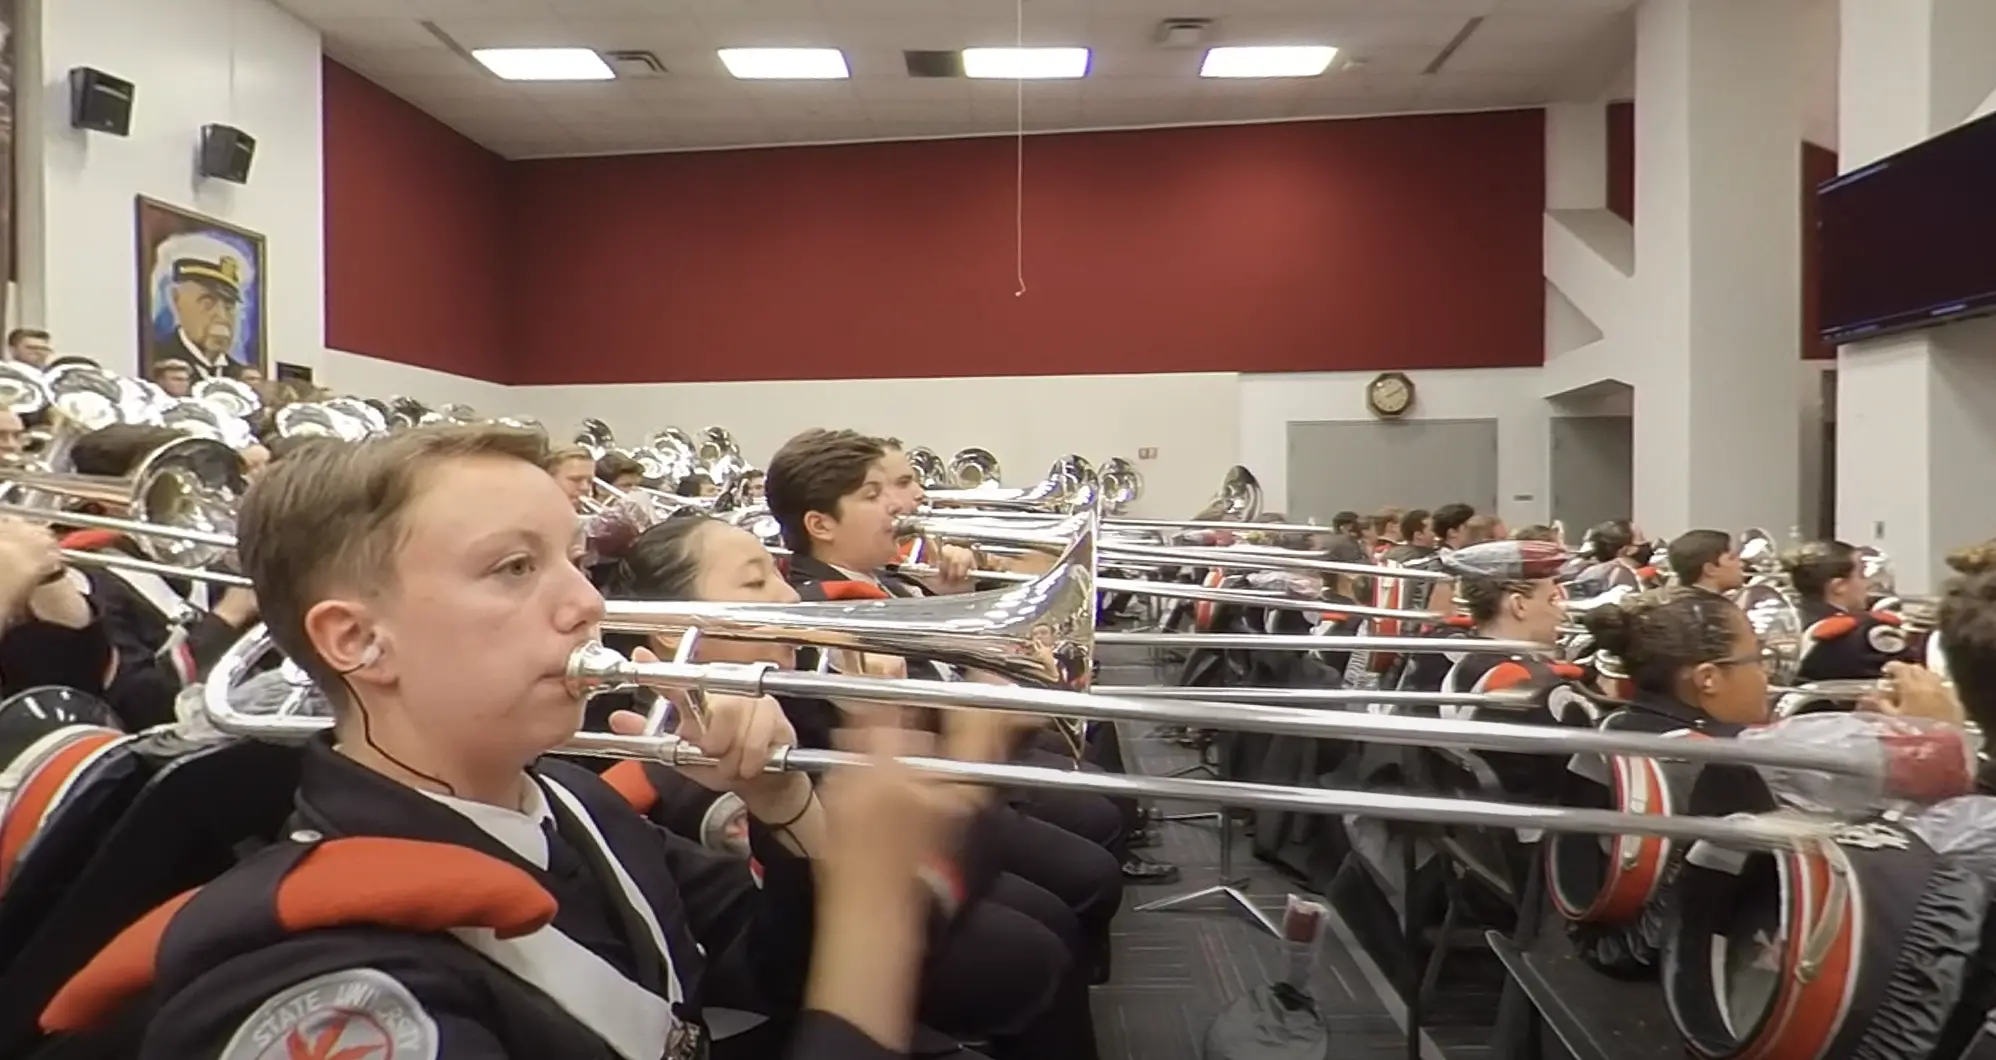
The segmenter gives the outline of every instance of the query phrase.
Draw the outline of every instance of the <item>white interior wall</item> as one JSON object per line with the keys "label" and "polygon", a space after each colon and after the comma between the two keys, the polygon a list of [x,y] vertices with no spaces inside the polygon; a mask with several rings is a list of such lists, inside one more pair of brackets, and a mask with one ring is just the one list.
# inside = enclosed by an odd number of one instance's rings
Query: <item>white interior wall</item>
{"label": "white interior wall", "polygon": [[[19,236],[19,314],[9,321],[48,329],[61,352],[87,355],[120,372],[135,371],[138,345],[135,196],[144,195],[260,233],[266,238],[266,347],[271,359],[316,366],[324,346],[320,35],[267,0],[19,0],[16,38],[16,160]],[[129,137],[73,130],[69,124],[68,70],[86,66],[102,69],[137,86]],[[234,125],[258,139],[250,180],[244,187],[195,177],[195,156],[202,124]]]}
{"label": "white interior wall", "polygon": [[[602,418],[623,442],[632,445],[668,425],[694,430],[717,424],[732,431],[750,460],[761,465],[788,438],[810,427],[848,427],[931,448],[945,457],[970,445],[986,448],[999,458],[1008,485],[1037,482],[1056,459],[1073,452],[1098,465],[1118,455],[1136,462],[1145,479],[1145,494],[1133,512],[1189,515],[1213,495],[1232,463],[1239,410],[1237,376],[1228,372],[1183,374],[699,383],[613,386],[537,386],[512,388],[493,410],[538,419],[562,437],[585,417]],[[1154,459],[1138,460],[1144,447],[1158,450]]]}
{"label": "white interior wall", "polygon": [[[1409,373],[1416,387],[1416,401],[1406,419],[1496,419],[1498,423],[1498,478],[1499,514],[1514,526],[1546,521],[1549,502],[1548,480],[1551,406],[1538,392],[1539,368],[1465,369]],[[1289,422],[1370,421],[1364,391],[1376,372],[1243,375],[1240,379],[1238,461],[1253,470],[1262,483],[1267,507],[1279,511],[1287,505]],[[1423,503],[1424,498],[1407,498],[1408,506]]]}
{"label": "white interior wall", "polygon": [[328,349],[323,354],[315,375],[315,382],[355,396],[381,398],[403,396],[415,399],[433,407],[448,403],[462,403],[485,415],[504,415],[511,406],[511,388],[504,385],[421,367],[411,366],[346,352]]}

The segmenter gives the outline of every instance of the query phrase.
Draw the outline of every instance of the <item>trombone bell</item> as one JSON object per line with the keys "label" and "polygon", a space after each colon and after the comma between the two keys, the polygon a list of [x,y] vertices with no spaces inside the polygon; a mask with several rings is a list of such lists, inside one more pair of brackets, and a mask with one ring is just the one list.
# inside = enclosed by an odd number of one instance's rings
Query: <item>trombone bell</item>
{"label": "trombone bell", "polygon": [[1082,691],[1089,685],[1093,660],[1095,613],[1095,528],[1092,516],[1082,516],[1067,524],[1074,536],[1051,571],[1030,582],[996,590],[942,597],[791,604],[744,604],[607,600],[603,628],[671,636],[689,631],[724,639],[790,643],[814,647],[927,658],[1045,687]]}

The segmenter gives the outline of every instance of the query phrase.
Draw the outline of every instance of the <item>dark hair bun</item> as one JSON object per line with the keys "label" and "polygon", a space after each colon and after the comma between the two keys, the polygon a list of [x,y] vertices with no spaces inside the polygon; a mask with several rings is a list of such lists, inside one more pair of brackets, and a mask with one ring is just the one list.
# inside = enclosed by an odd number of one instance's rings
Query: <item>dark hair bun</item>
{"label": "dark hair bun", "polygon": [[1996,540],[1990,540],[1958,550],[1950,554],[1946,560],[1948,566],[1959,574],[1972,576],[1996,572]]}
{"label": "dark hair bun", "polygon": [[1598,648],[1620,658],[1626,658],[1631,646],[1636,616],[1626,605],[1610,603],[1595,607],[1580,616],[1580,623],[1594,640]]}

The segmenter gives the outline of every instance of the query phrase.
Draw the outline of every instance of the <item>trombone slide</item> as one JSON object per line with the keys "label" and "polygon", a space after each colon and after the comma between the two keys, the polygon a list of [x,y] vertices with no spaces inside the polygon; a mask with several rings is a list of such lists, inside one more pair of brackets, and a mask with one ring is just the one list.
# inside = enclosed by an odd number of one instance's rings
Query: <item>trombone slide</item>
{"label": "trombone slide", "polygon": [[[1322,814],[1350,814],[1420,822],[1576,832],[1606,835],[1641,834],[1739,847],[1783,850],[1813,839],[1831,837],[1841,826],[1838,822],[1787,815],[1738,818],[1707,818],[1627,814],[1595,809],[1547,807],[1440,797],[1159,777],[1135,777],[1047,768],[911,757],[901,760],[920,773],[952,781],[1054,790],[1079,790],[1120,798],[1148,797]],[[230,703],[230,692],[271,645],[266,629],[259,624],[225,652],[202,690],[202,711],[215,730],[237,736],[283,740],[305,739],[329,729],[332,719],[291,715],[248,715]],[[717,761],[674,736],[576,733],[556,753],[651,760],[677,766],[713,764]],[[868,758],[831,751],[784,748],[776,753],[770,769],[816,770],[867,765]],[[1015,703],[1043,713],[1046,704],[1032,704],[1033,690],[947,683],[861,681],[859,685],[940,685],[924,702],[939,706],[932,696],[947,693],[953,698],[982,693],[1021,697]],[[634,675],[614,652],[592,645],[579,650],[571,664],[580,669],[607,670],[618,679]],[[736,673],[745,692],[769,678],[759,666],[681,667],[687,678],[702,670],[716,671],[706,687],[727,686],[722,674]],[[1670,741],[1672,753],[1698,751],[1697,744],[1727,745],[1728,741]],[[672,669],[675,664],[643,664],[640,668]],[[818,686],[805,694],[827,695],[832,690]]]}
{"label": "trombone slide", "polygon": [[[1557,726],[1426,718],[1208,701],[1137,700],[1072,691],[974,683],[875,678],[785,671],[766,664],[635,662],[597,643],[577,648],[568,665],[571,684],[581,694],[631,685],[752,696],[772,695],[959,709],[984,709],[1105,721],[1141,722],[1401,745],[1570,756],[1576,754],[1633,755],[1662,759],[1823,772],[1876,779],[1881,763],[1839,750],[1718,740],[1689,741],[1660,735]],[[1516,703],[1516,696],[1453,694],[1452,703]]]}
{"label": "trombone slide", "polygon": [[[905,757],[897,760],[919,774],[951,781],[1009,787],[1088,792],[1119,799],[1140,797],[1329,815],[1354,815],[1426,823],[1572,832],[1602,835],[1646,834],[1683,841],[1785,851],[1804,841],[1831,838],[1843,824],[1791,815],[1727,818],[1639,815],[1596,809],[1553,807],[1431,796],[1164,777],[1141,777],[925,757]],[[652,759],[676,767],[718,764],[718,760],[672,735],[634,736],[580,732],[560,751],[583,756]],[[842,751],[778,748],[768,770],[817,772],[870,765],[868,757]]]}

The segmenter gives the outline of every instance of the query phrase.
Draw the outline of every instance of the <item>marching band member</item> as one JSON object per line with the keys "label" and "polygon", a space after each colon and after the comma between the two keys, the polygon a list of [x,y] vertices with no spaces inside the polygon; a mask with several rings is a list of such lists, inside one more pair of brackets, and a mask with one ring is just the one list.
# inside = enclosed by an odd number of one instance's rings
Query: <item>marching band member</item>
{"label": "marching band member", "polygon": [[1436,545],[1443,549],[1458,549],[1468,544],[1469,524],[1477,516],[1473,506],[1461,503],[1448,503],[1434,510],[1429,521],[1430,531]]}
{"label": "marching band member", "polygon": [[[994,1058],[1091,1057],[1095,1050],[1087,987],[1093,971],[1079,945],[1081,929],[1074,912],[1059,897],[1009,871],[1000,876],[985,900],[966,908],[945,947],[933,955],[924,979],[923,1020],[941,1031],[969,1039],[990,1039]],[[625,552],[612,579],[611,595],[630,599],[756,603],[796,603],[799,596],[778,571],[774,558],[752,534],[713,517],[687,516],[652,526]],[[1050,842],[1064,849],[1050,853],[1083,862],[1101,854],[1085,841],[1037,821],[1015,819],[1015,810],[994,806],[977,834],[981,837],[996,829],[1006,850],[1030,842]],[[834,735],[862,705],[779,698],[802,747],[832,747]],[[957,731],[965,742],[990,747],[990,758],[1005,758],[1022,716],[999,713],[944,711],[940,720],[945,731]],[[704,638],[697,642],[694,661],[761,662],[794,668],[797,652],[787,645]],[[890,676],[906,675],[898,658],[868,657],[857,665]],[[646,647],[670,657],[677,644],[655,636]]]}
{"label": "marching band member", "polygon": [[1742,587],[1746,580],[1745,570],[1730,535],[1723,531],[1706,529],[1694,529],[1681,534],[1669,543],[1666,550],[1666,562],[1679,585],[1722,595],[1728,594]]}
{"label": "marching band member", "polygon": [[[1979,741],[1959,728],[1963,713],[1938,681],[1909,680],[1896,698],[1874,702],[1877,713],[1807,715],[1770,723],[1767,672],[1761,646],[1743,611],[1724,596],[1682,587],[1592,609],[1580,618],[1601,648],[1619,659],[1633,689],[1621,729],[1662,733],[1684,730],[1713,737],[1796,742],[1820,746],[1871,747],[1891,765],[1883,786],[1873,788],[1845,779],[1762,770],[1773,788],[1788,800],[1861,814],[1883,800],[1934,803],[1968,792]],[[1591,966],[1621,978],[1654,976],[1670,918],[1647,913],[1625,924],[1569,924],[1579,957]],[[1650,908],[1667,909],[1669,900],[1657,897]]]}
{"label": "marching band member", "polygon": [[1888,662],[1917,662],[1918,656],[1896,617],[1867,610],[1870,586],[1862,571],[1857,549],[1841,541],[1810,541],[1782,558],[1782,565],[1789,577],[1803,620],[1808,624],[1796,673],[1800,681],[1879,678]]}
{"label": "marching band member", "polygon": [[[1563,548],[1545,542],[1494,541],[1456,550],[1445,563],[1457,576],[1456,591],[1471,627],[1468,636],[1555,645],[1565,614],[1562,593],[1555,579],[1566,558]],[[1480,693],[1544,685],[1577,675],[1542,659],[1486,652],[1423,655],[1445,661],[1449,667],[1439,683],[1439,692]],[[1548,773],[1556,775],[1557,763],[1544,756],[1486,752],[1482,754],[1508,793],[1522,797],[1548,795]],[[1543,710],[1492,713],[1506,721],[1552,724],[1562,721]],[[1478,708],[1470,707],[1444,711],[1458,717],[1474,716]]]}
{"label": "marching band member", "polygon": [[[966,789],[918,784],[887,761],[816,788],[804,774],[764,772],[772,750],[794,737],[773,701],[710,696],[704,725],[688,719],[680,730],[721,762],[684,772],[702,785],[737,794],[751,815],[750,841],[764,872],[759,890],[740,860],[713,854],[649,825],[592,772],[541,758],[573,736],[584,706],[564,676],[569,655],[593,636],[603,602],[579,571],[573,501],[543,474],[540,437],[513,429],[424,427],[355,444],[298,451],[250,489],[240,513],[241,551],[275,641],[333,703],[335,728],[307,745],[289,836],[131,927],[51,1003],[42,1020],[51,1030],[87,1025],[151,989],[141,1060],[228,1060],[386,1055],[464,1060],[709,1056],[702,1004],[753,988],[780,1013],[803,1013],[710,1045],[715,1057],[773,1057],[786,1031],[795,1060],[888,1057],[907,1048],[927,904],[915,867],[936,856],[974,804]],[[907,747],[904,737],[877,731],[875,748]],[[617,718],[622,732],[642,729],[641,717]]]}
{"label": "marching band member", "polygon": [[[1954,694],[1966,717],[1986,733],[1996,731],[1996,542],[1988,542],[1952,553],[1947,564],[1959,573],[1944,588],[1936,629],[1941,660]],[[1933,674],[1930,670],[1897,664],[1888,667],[1895,684],[1908,677],[1918,682],[1920,673]],[[1978,788],[1985,794],[1996,794],[1996,771],[1985,766],[1978,779]]]}
{"label": "marching band member", "polygon": [[0,461],[4,461],[18,459],[26,450],[26,426],[20,416],[10,410],[0,409]]}
{"label": "marching band member", "polygon": [[1383,554],[1383,559],[1393,563],[1404,564],[1433,554],[1436,549],[1436,541],[1431,529],[1431,513],[1424,509],[1412,509],[1399,516],[1397,540],[1393,540]]}
{"label": "marching band member", "polygon": [[[637,489],[643,484],[644,468],[637,460],[621,452],[608,451],[595,462],[594,477],[616,490],[627,492]],[[597,498],[608,501],[608,497]]]}
{"label": "marching band member", "polygon": [[[766,470],[768,506],[790,551],[787,579],[806,598],[825,598],[843,583],[856,583],[896,595],[914,595],[921,589],[885,570],[899,558],[896,521],[906,513],[887,486],[882,447],[875,440],[851,431],[812,430],[789,440],[771,459]],[[1107,798],[1079,792],[1029,792],[1012,796],[1021,813],[1004,844],[1003,863],[1007,869],[1059,896],[1079,915],[1100,963],[1107,964],[1108,924],[1120,906],[1123,876],[1117,862],[1128,862],[1126,817]],[[1020,758],[1028,764],[1046,764],[1044,753],[1028,748]],[[943,674],[933,663],[909,661],[910,673],[919,665]],[[1088,843],[1067,843],[1061,831],[1086,839]],[[1072,758],[1059,760],[1072,769]]]}
{"label": "marching band member", "polygon": [[[1906,765],[1890,772],[1884,784],[1909,786],[1890,795],[1929,802],[1964,791],[1981,738],[1962,730],[1963,707],[1932,674],[1907,664],[1894,665],[1893,676],[1904,679],[1895,694],[1872,699],[1862,713],[1801,715],[1770,724],[1766,655],[1743,611],[1729,600],[1706,592],[1676,588],[1589,610],[1581,620],[1599,646],[1619,660],[1633,690],[1628,706],[1655,719],[1658,731],[1689,729],[1711,735],[1826,743],[1879,742],[1881,754]],[[1817,790],[1841,780],[1797,774],[1787,782],[1796,790]],[[1847,803],[1853,796],[1845,793],[1834,800]],[[1865,802],[1876,792],[1861,792]]]}
{"label": "marching band member", "polygon": [[[118,668],[104,694],[108,705],[134,730],[174,719],[173,703],[183,686],[209,667],[258,618],[257,596],[250,590],[237,587],[224,588],[205,609],[190,598],[206,593],[205,587],[139,571],[108,569],[88,574],[89,589],[114,650]],[[78,474],[118,478],[129,477],[150,452],[186,436],[165,427],[117,424],[89,432],[76,440],[69,455]],[[113,550],[144,558],[130,538],[106,531],[81,531],[64,537],[64,546],[84,550]],[[100,515],[125,516],[122,506],[93,503],[82,506]]]}
{"label": "marching band member", "polygon": [[[930,564],[938,568],[941,574],[933,579],[916,579],[934,593],[958,593],[970,591],[976,587],[969,576],[978,566],[978,558],[973,550],[957,545],[922,541],[932,547],[923,550]],[[882,461],[888,490],[898,508],[907,513],[916,513],[927,500],[926,489],[913,467],[899,439],[884,438],[879,440],[883,453]]]}
{"label": "marching band member", "polygon": [[587,450],[576,445],[555,450],[546,455],[543,465],[569,499],[572,508],[579,512],[586,510],[584,500],[593,494],[596,463]]}
{"label": "marching band member", "polygon": [[1573,578],[1573,592],[1580,596],[1592,596],[1623,586],[1639,590],[1645,587],[1643,569],[1648,560],[1648,546],[1642,542],[1640,533],[1629,520],[1610,520],[1594,526],[1583,543],[1580,561],[1588,564]]}
{"label": "marching band member", "polygon": [[1488,542],[1508,539],[1511,535],[1508,528],[1500,516],[1492,514],[1479,514],[1474,516],[1464,525],[1463,536],[1463,546],[1468,546]]}
{"label": "marching band member", "polygon": [[64,686],[101,696],[115,660],[106,631],[89,598],[81,591],[85,579],[63,566],[54,535],[45,528],[12,517],[0,516],[0,695],[10,695],[39,686]]}

